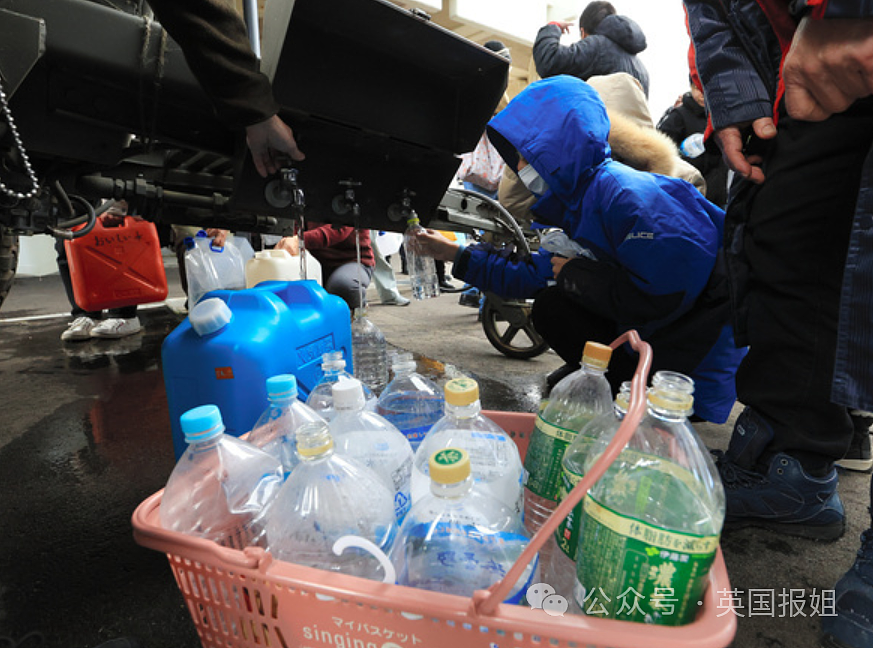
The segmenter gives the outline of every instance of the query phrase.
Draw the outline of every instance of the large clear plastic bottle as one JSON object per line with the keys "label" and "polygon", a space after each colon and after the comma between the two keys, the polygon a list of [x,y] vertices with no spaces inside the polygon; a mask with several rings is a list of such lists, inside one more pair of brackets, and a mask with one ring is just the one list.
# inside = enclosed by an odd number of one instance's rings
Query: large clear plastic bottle
{"label": "large clear plastic bottle", "polygon": [[[398,584],[469,597],[477,590],[487,588],[502,578],[528,545],[529,537],[519,516],[491,495],[474,490],[469,455],[461,448],[447,448],[435,452],[429,459],[430,490],[412,508],[403,523],[392,551],[392,559],[397,575]],[[537,560],[532,560],[505,602],[521,603],[529,586],[537,581]]]}
{"label": "large clear plastic bottle", "polygon": [[397,529],[393,503],[393,494],[376,473],[355,459],[335,452],[333,441],[326,422],[306,423],[298,429],[297,451],[301,462],[282,487],[271,509],[266,527],[269,550],[276,558],[294,563],[376,580],[383,580],[383,571],[377,558],[370,553],[356,549],[348,549],[339,556],[332,550],[336,541],[345,536],[356,536],[371,542],[385,554],[389,552]]}
{"label": "large clear plastic bottle", "polygon": [[[310,393],[305,404],[315,411],[329,422],[334,417],[332,386],[340,379],[354,377],[345,369],[346,363],[342,351],[337,350],[323,354],[321,367],[323,372],[323,377]],[[377,398],[371,389],[363,382],[362,385],[367,403],[367,409],[375,410]]]}
{"label": "large clear plastic bottle", "polygon": [[406,257],[406,266],[408,270],[413,298],[417,300],[423,300],[440,296],[439,281],[434,260],[432,257],[416,253],[416,233],[423,230],[418,217],[414,216],[407,220],[407,228],[404,234],[404,250]]}
{"label": "large clear plastic bottle", "polygon": [[396,515],[398,522],[402,521],[411,506],[411,480],[413,452],[408,440],[396,427],[381,416],[365,409],[365,402],[361,382],[354,378],[337,381],[333,387],[333,396],[336,413],[330,423],[330,430],[340,453],[352,457],[373,469],[393,490]]}
{"label": "large clear plastic bottle", "polygon": [[163,528],[215,541],[223,546],[241,549],[247,546],[264,546],[264,531],[265,515],[283,483],[283,470],[281,462],[248,442],[226,434],[219,409],[214,405],[206,405],[186,411],[179,419],[188,447],[171,473],[162,496],[159,513]]}
{"label": "large clear plastic bottle", "polygon": [[412,483],[413,502],[417,501],[430,491],[429,459],[436,451],[450,447],[462,448],[470,455],[475,489],[489,493],[521,516],[523,507],[523,493],[521,484],[522,464],[518,448],[509,435],[498,425],[482,414],[477,381],[469,378],[457,378],[445,383],[445,414],[430,430],[415,453]]}
{"label": "large clear plastic bottle", "polygon": [[[574,597],[584,612],[617,619],[666,625],[682,625],[694,620],[708,582],[708,574],[717,549],[725,515],[725,494],[715,465],[687,418],[693,404],[693,380],[681,374],[663,371],[656,373],[647,397],[647,412],[627,446],[585,497],[581,514]],[[589,470],[610,439],[597,438],[585,463],[584,471]]]}
{"label": "large clear plastic bottle", "polygon": [[[565,452],[562,463],[562,471],[558,502],[559,504],[584,476],[584,467],[596,439],[602,437],[611,440],[628,410],[631,387],[631,382],[627,381],[622,384],[614,402],[613,411],[605,413],[587,425],[576,437]],[[581,612],[573,597],[578,536],[578,520],[582,513],[581,501],[560,524],[541,552],[545,565],[543,570],[545,582],[555,588],[557,594],[564,596],[570,605],[570,611],[576,613]]]}
{"label": "large clear plastic bottle", "polygon": [[388,382],[389,375],[386,340],[379,327],[368,318],[366,308],[356,308],[351,326],[354,377],[366,384],[378,395]]}
{"label": "large clear plastic bottle", "polygon": [[603,413],[612,411],[612,392],[605,375],[612,351],[609,346],[590,341],[585,344],[580,369],[565,377],[552,390],[548,401],[540,410],[524,461],[524,471],[525,525],[531,533],[535,533],[550,515],[557,505],[561,474],[561,461],[568,446],[585,426]]}
{"label": "large clear plastic bottle", "polygon": [[394,356],[392,366],[394,377],[381,394],[377,403],[376,412],[393,424],[404,434],[415,451],[431,427],[443,416],[444,406],[444,398],[442,390],[431,380],[416,372],[416,363],[411,353],[402,353]]}
{"label": "large clear plastic bottle", "polygon": [[281,374],[266,379],[267,398],[269,403],[246,438],[248,442],[264,450],[282,462],[286,479],[298,462],[296,447],[296,430],[305,423],[325,420],[321,416],[297,398],[298,392],[296,377],[291,374]]}

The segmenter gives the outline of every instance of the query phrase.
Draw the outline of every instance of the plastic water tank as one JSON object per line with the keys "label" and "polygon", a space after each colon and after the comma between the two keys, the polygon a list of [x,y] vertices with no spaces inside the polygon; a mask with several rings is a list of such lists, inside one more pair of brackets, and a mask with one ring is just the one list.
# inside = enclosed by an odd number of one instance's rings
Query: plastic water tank
{"label": "plastic water tank", "polygon": [[184,453],[186,445],[179,423],[180,414],[200,405],[215,404],[220,407],[227,433],[236,436],[249,432],[267,404],[266,379],[275,375],[287,373],[296,377],[302,401],[322,377],[321,359],[324,353],[335,350],[342,351],[350,365],[352,357],[350,313],[345,301],[328,293],[313,280],[286,282],[265,282],[253,288],[235,291],[214,291],[208,299],[196,305],[186,319],[165,338],[162,347],[162,367],[169,410],[174,448],[177,459]]}

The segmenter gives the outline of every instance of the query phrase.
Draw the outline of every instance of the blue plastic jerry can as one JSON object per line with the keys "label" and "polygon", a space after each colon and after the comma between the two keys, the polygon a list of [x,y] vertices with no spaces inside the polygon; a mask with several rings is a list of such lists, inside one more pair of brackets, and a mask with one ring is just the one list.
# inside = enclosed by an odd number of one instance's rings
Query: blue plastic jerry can
{"label": "blue plastic jerry can", "polygon": [[268,281],[248,289],[233,291],[223,290],[213,291],[193,308],[188,317],[167,336],[162,345],[162,368],[170,417],[174,450],[178,461],[186,447],[179,417],[188,410],[202,405],[213,404],[219,406],[227,433],[238,436],[249,432],[267,405],[266,379],[279,374],[293,374],[297,380],[300,398],[304,400],[322,377],[321,361],[324,353],[340,350],[350,367],[352,362],[350,311],[344,299],[327,293],[315,280],[301,281]]}

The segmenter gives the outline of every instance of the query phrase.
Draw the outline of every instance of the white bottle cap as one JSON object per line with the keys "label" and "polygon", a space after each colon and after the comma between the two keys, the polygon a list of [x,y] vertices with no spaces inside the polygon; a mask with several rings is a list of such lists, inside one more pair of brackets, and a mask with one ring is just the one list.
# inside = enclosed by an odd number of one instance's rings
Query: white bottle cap
{"label": "white bottle cap", "polygon": [[189,320],[196,333],[202,337],[222,330],[232,321],[233,315],[231,310],[227,304],[220,298],[210,298],[201,301],[194,306],[189,315]]}
{"label": "white bottle cap", "polygon": [[361,381],[354,378],[341,377],[332,387],[332,392],[334,408],[338,411],[343,410],[355,410],[363,408],[365,404],[365,399]]}

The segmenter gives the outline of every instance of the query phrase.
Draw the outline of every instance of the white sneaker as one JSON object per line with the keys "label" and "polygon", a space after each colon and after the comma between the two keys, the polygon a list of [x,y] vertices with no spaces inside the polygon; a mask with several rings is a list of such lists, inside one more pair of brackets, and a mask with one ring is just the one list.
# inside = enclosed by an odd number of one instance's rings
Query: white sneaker
{"label": "white sneaker", "polygon": [[69,324],[67,329],[61,334],[61,341],[81,341],[90,339],[93,328],[94,329],[96,322],[88,316],[81,316],[76,318]]}
{"label": "white sneaker", "polygon": [[116,339],[135,334],[141,330],[141,325],[138,317],[128,319],[122,318],[111,318],[103,320],[92,329],[90,334],[92,338],[103,338]]}

